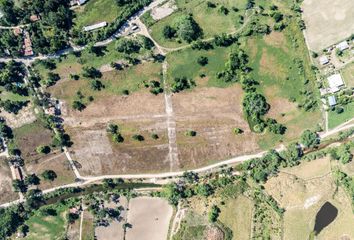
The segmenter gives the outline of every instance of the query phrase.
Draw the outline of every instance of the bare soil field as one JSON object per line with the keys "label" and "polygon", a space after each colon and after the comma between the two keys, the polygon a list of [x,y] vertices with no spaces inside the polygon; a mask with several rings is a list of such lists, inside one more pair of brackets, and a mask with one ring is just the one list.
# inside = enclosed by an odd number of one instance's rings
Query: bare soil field
{"label": "bare soil field", "polygon": [[57,178],[53,181],[50,181],[42,179],[39,187],[42,189],[46,189],[74,182],[75,176],[66,157],[64,153],[59,151],[42,157],[38,160],[27,163],[25,166],[28,173],[34,173],[39,176],[46,170],[53,170],[57,174]]}
{"label": "bare soil field", "polygon": [[6,158],[1,157],[0,160],[0,193],[1,191],[0,199],[0,203],[6,203],[6,202],[15,200],[18,198],[18,194],[13,191],[12,186],[12,178],[10,168],[8,164],[6,162]]}
{"label": "bare soil field", "polygon": [[303,12],[303,16],[306,26],[305,34],[310,49],[314,51],[319,51],[348,37],[354,32],[354,1],[350,0],[305,0],[302,6]]}
{"label": "bare soil field", "polygon": [[[248,127],[248,123],[244,120],[241,105],[242,91],[239,86],[235,85],[228,88],[198,88],[190,92],[185,92],[176,94],[172,96],[177,127],[177,143],[179,152],[180,168],[188,168],[200,166],[206,163],[228,158],[235,156],[253,152],[259,149],[257,143],[257,135],[252,133]],[[234,127],[241,128],[245,133],[236,136],[233,132]],[[197,136],[191,137],[184,135],[189,130],[193,130],[197,132]]]}
{"label": "bare soil field", "polygon": [[[165,170],[170,166],[167,158],[168,154],[168,146],[167,133],[165,121],[156,121],[147,120],[133,121],[129,120],[125,121],[120,121],[113,121],[120,127],[120,131],[124,139],[124,143],[116,143],[111,140],[112,136],[106,132],[106,128],[107,124],[98,124],[93,127],[87,128],[77,128],[67,129],[74,143],[71,149],[74,158],[78,163],[81,173],[89,175],[147,172],[156,172]],[[139,134],[143,136],[145,140],[141,142],[132,139],[133,134]],[[158,134],[159,138],[155,140],[150,137],[152,133]]]}
{"label": "bare soil field", "polygon": [[99,226],[95,228],[95,235],[97,239],[98,240],[123,240],[124,238],[124,231],[123,224],[125,223],[126,219],[126,213],[128,205],[128,201],[125,197],[121,196],[118,204],[112,203],[107,204],[105,207],[116,208],[120,208],[120,215],[118,220],[114,220],[110,222],[108,226]]}
{"label": "bare soil field", "polygon": [[170,206],[166,200],[158,198],[142,197],[132,199],[129,203],[129,209],[127,219],[128,223],[132,225],[132,227],[127,229],[126,238],[128,240],[137,240],[135,239],[144,240],[166,240],[171,216],[173,212],[173,208]]}

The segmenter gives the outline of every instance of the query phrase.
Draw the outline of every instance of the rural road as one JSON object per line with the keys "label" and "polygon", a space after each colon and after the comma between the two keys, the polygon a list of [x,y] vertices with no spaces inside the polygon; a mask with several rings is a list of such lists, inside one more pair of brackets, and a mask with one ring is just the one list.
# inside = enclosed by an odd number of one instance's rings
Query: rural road
{"label": "rural road", "polygon": [[[170,181],[175,180],[172,178],[182,176],[185,171],[177,171],[173,172],[168,172],[156,174],[127,174],[113,175],[91,176],[81,176],[80,181],[73,183],[52,188],[43,190],[43,194],[49,193],[61,189],[75,187],[81,187],[90,184],[94,182],[99,181],[106,179],[114,179],[118,178],[127,179],[144,179],[152,181],[150,182],[155,182],[162,179],[171,178]],[[203,167],[195,169],[187,170],[197,173],[201,173],[211,171],[217,168],[224,166],[228,166],[232,165],[256,158],[262,157],[267,151],[264,151],[254,154],[240,156],[236,157],[210,165]],[[332,130],[320,135],[320,138],[323,139],[339,132],[347,130],[354,127],[354,123],[351,123],[354,119],[352,119],[345,123],[340,125],[336,128]],[[19,199],[14,201],[5,203],[0,206],[0,207],[5,208],[17,203],[24,202],[24,199]],[[274,150],[281,151],[286,147],[282,146]]]}

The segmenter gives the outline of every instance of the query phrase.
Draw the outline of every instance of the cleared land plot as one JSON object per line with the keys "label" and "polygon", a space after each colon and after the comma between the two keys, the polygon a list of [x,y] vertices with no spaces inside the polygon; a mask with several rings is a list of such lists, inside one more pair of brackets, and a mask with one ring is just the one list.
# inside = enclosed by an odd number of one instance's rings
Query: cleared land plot
{"label": "cleared land plot", "polygon": [[315,51],[319,51],[348,37],[354,32],[354,2],[351,0],[305,0],[302,5],[303,11],[303,16],[306,26],[306,32],[307,41],[311,50]]}
{"label": "cleared land plot", "polygon": [[343,77],[345,83],[347,87],[352,88],[354,88],[354,62],[349,64],[345,67],[345,68],[341,70],[341,73]]}
{"label": "cleared land plot", "polygon": [[42,124],[38,119],[35,122],[25,125],[19,128],[13,129],[14,137],[14,142],[17,147],[21,150],[21,157],[25,160],[25,164],[29,164],[32,162],[36,163],[45,155],[37,153],[36,148],[41,145],[51,145],[53,133],[48,129],[44,128]]}
{"label": "cleared land plot", "polygon": [[[169,168],[168,155],[167,133],[165,121],[161,122],[148,120],[146,121],[115,121],[120,127],[120,131],[125,141],[121,143],[112,142],[112,136],[106,133],[106,124],[87,129],[83,128],[67,129],[72,138],[74,144],[71,150],[73,153],[73,158],[78,161],[81,173],[91,175],[126,173],[153,172],[163,171]],[[145,140],[141,142],[132,139],[133,134],[139,134],[143,136]],[[159,139],[155,140],[150,137],[152,133],[158,134]]]}
{"label": "cleared land plot", "polygon": [[109,23],[114,21],[119,14],[120,16],[122,8],[118,6],[115,0],[90,0],[85,4],[75,9],[76,19],[75,17],[74,22],[77,27],[82,27],[105,21]]}
{"label": "cleared land plot", "polygon": [[134,240],[138,239],[143,240],[166,240],[171,216],[172,216],[173,210],[166,200],[158,198],[141,197],[132,199],[129,203],[128,219],[128,223],[132,225],[132,227],[127,229],[126,238],[128,240]]}
{"label": "cleared land plot", "polygon": [[233,236],[232,240],[237,240],[250,239],[251,226],[252,218],[252,209],[253,205],[251,200],[243,196],[239,196],[235,199],[230,199],[221,207],[221,211],[219,219],[223,224],[227,226],[232,230]]}
{"label": "cleared land plot", "polygon": [[53,181],[46,180],[42,178],[39,187],[42,189],[46,189],[54,187],[71,183],[75,182],[75,176],[66,157],[64,153],[60,152],[56,152],[55,154],[51,154],[43,157],[37,161],[32,162],[25,165],[26,169],[28,173],[34,173],[39,176],[46,170],[53,170],[57,174],[57,178]]}
{"label": "cleared land plot", "polygon": [[125,223],[126,217],[126,213],[128,205],[128,200],[124,197],[120,197],[119,202],[118,204],[112,203],[107,204],[106,207],[115,208],[120,208],[120,215],[118,220],[114,220],[108,224],[110,225],[108,226],[97,226],[95,229],[95,235],[97,238],[97,240],[123,240],[124,238],[124,231],[123,224]]}
{"label": "cleared land plot", "polygon": [[[179,43],[175,40],[166,40],[163,36],[163,28],[167,25],[172,25],[183,15],[192,14],[194,19],[202,29],[203,31],[204,38],[210,38],[216,34],[225,33],[231,33],[236,31],[241,25],[239,22],[240,16],[243,16],[245,12],[246,1],[244,0],[239,1],[225,0],[216,0],[212,2],[218,5],[214,8],[207,8],[207,2],[203,0],[194,0],[190,1],[182,0],[176,0],[178,10],[169,16],[158,21],[152,25],[151,30],[152,37],[160,44],[165,47],[176,47],[187,44],[185,42]],[[227,15],[224,14],[218,9],[222,6],[226,7],[229,11]],[[232,10],[232,7],[237,7],[239,11]]]}
{"label": "cleared land plot", "polygon": [[0,160],[0,193],[1,191],[0,199],[0,203],[5,203],[10,201],[15,200],[18,198],[18,194],[13,191],[12,186],[12,177],[11,173],[10,168],[6,161],[6,158],[1,157]]}
{"label": "cleared land plot", "polygon": [[[310,67],[310,62],[307,56],[302,53],[307,51],[301,32],[293,22],[282,33],[274,32],[262,38],[250,38],[245,44],[248,53],[250,57],[250,65],[253,70],[251,74],[260,84],[258,88],[265,96],[268,102],[271,106],[267,116],[275,119],[287,127],[286,133],[282,136],[269,133],[265,134],[259,142],[260,146],[265,149],[269,148],[281,141],[285,142],[297,139],[303,130],[313,128],[316,124],[321,122],[321,114],[318,107],[315,111],[306,112],[304,109],[299,109],[297,105],[308,102],[302,92],[309,90],[313,90],[316,95],[318,90],[314,87],[315,78]],[[297,39],[297,48],[291,44],[292,39]],[[298,62],[302,62],[302,71],[298,66]],[[306,78],[310,82],[305,82]]]}
{"label": "cleared land plot", "polygon": [[64,237],[65,235],[67,220],[66,218],[67,210],[66,206],[60,205],[52,205],[58,215],[54,216],[44,216],[40,211],[36,211],[34,215],[30,217],[26,223],[29,227],[29,231],[28,235],[25,239],[32,240],[37,240],[60,239]]}
{"label": "cleared land plot", "polygon": [[[33,111],[32,106],[33,105],[29,104],[28,105],[20,110],[18,114],[9,113],[5,111],[1,111],[0,116],[4,118],[9,126],[9,127],[14,128],[18,128],[23,126],[24,125],[29,124],[35,121],[36,119],[36,117]],[[1,99],[3,100],[2,96]]]}
{"label": "cleared land plot", "polygon": [[[177,143],[179,152],[180,168],[192,168],[234,156],[245,154],[258,150],[257,140],[258,136],[249,130],[248,123],[244,120],[241,107],[242,91],[238,84],[228,88],[197,88],[192,91],[187,91],[173,95],[173,101],[177,127]],[[184,135],[189,129],[197,132],[196,137],[191,137]],[[244,132],[243,134],[235,135],[232,129],[236,127],[241,128]]]}
{"label": "cleared land plot", "polygon": [[343,106],[344,112],[339,114],[335,111],[333,111],[329,110],[328,115],[328,125],[329,129],[334,128],[339,125],[343,123],[352,119],[354,115],[354,102],[348,104]]}

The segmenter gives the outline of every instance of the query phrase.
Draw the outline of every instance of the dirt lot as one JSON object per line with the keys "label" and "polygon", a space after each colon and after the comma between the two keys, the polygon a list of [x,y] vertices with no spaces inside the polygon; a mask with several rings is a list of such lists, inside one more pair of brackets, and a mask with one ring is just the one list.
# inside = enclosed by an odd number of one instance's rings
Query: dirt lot
{"label": "dirt lot", "polygon": [[[258,137],[249,130],[248,123],[244,120],[241,106],[242,92],[239,86],[235,86],[228,88],[198,88],[191,92],[185,92],[173,95],[173,104],[177,126],[177,141],[179,153],[180,165],[181,168],[189,168],[199,166],[207,163],[248,153],[258,150],[257,139]],[[184,135],[187,130],[193,130],[197,132],[197,137],[188,137]],[[231,130],[236,127],[240,128],[245,132],[237,137]]]}
{"label": "dirt lot", "polygon": [[6,162],[5,158],[0,157],[0,193],[1,191],[0,200],[0,204],[3,203],[5,203],[9,201],[15,200],[18,198],[18,194],[12,191],[12,178],[10,170],[10,168]]}
{"label": "dirt lot", "polygon": [[[120,128],[121,133],[125,140],[123,143],[114,143],[111,139],[111,135],[107,134],[106,129],[107,124],[98,124],[93,127],[87,128],[77,128],[67,129],[74,143],[71,149],[74,159],[78,161],[81,174],[90,175],[126,173],[151,172],[165,171],[169,165],[167,160],[168,152],[168,143],[166,125],[164,121],[157,119],[158,120],[122,121],[114,121]],[[145,140],[141,142],[132,140],[133,134],[140,134],[144,136]],[[158,134],[159,139],[155,140],[150,137],[152,133]]]}
{"label": "dirt lot", "polygon": [[171,206],[166,202],[168,201],[158,198],[141,197],[132,199],[129,203],[128,219],[128,223],[132,225],[132,227],[127,229],[126,238],[128,240],[152,240],[150,239],[159,240],[166,240],[168,232],[169,225],[173,210]]}
{"label": "dirt lot", "polygon": [[303,17],[306,24],[306,29],[305,33],[309,47],[314,51],[319,51],[348,37],[354,32],[354,1],[350,0],[305,0],[302,5],[303,11]]}
{"label": "dirt lot", "polygon": [[46,170],[52,170],[56,172],[57,178],[53,181],[48,181],[42,179],[39,187],[42,189],[46,189],[65,184],[72,183],[74,182],[75,178],[74,174],[66,157],[64,153],[59,151],[43,157],[36,161],[34,161],[25,165],[26,169],[28,173],[34,173],[38,176],[42,174]]}
{"label": "dirt lot", "polygon": [[106,207],[117,208],[121,208],[120,212],[120,216],[118,220],[113,220],[107,227],[101,226],[96,227],[95,230],[95,235],[97,238],[97,240],[123,240],[124,238],[124,234],[123,223],[125,222],[126,218],[126,213],[128,205],[128,200],[124,197],[120,197],[119,202],[118,204],[112,203],[107,204]]}

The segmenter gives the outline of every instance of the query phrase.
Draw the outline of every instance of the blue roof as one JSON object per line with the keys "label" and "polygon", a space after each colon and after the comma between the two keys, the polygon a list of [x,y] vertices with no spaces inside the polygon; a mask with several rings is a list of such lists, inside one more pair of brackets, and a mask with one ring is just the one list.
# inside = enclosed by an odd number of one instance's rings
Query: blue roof
{"label": "blue roof", "polygon": [[336,101],[335,96],[329,96],[328,99],[329,105],[332,106],[336,105]]}

